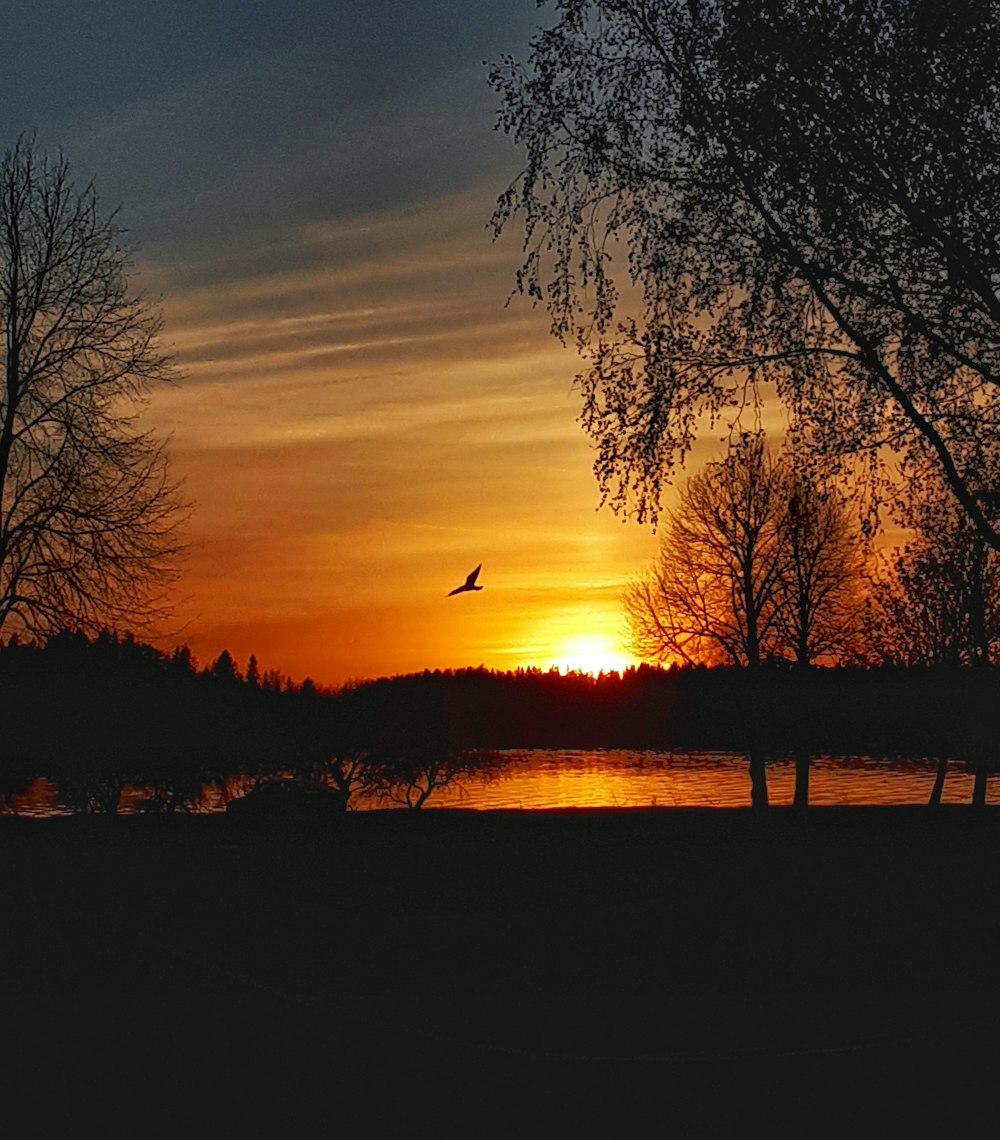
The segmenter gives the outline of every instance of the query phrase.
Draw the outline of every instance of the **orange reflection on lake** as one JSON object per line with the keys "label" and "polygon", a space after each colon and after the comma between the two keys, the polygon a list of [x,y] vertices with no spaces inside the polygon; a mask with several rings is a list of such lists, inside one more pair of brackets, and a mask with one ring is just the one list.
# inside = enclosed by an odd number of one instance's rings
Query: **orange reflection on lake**
{"label": "orange reflection on lake", "polygon": [[[438,790],[429,802],[435,806],[483,809],[543,809],[569,807],[749,807],[751,786],[746,755],[735,753],[643,753],[611,750],[577,751],[536,750],[520,755],[497,780],[467,780],[461,787]],[[809,803],[814,806],[916,804],[927,803],[936,777],[936,762],[928,759],[913,760],[820,756],[810,762]],[[768,800],[773,807],[792,804],[795,790],[795,766],[793,760],[772,760],[767,763]],[[974,776],[955,762],[950,763],[942,797],[942,803],[970,803]],[[1000,792],[990,785],[987,802],[1000,802]]]}
{"label": "orange reflection on lake", "polygon": [[[748,759],[744,754],[715,752],[679,753],[602,750],[532,750],[500,754],[500,763],[485,777],[466,777],[459,784],[435,790],[426,804],[428,808],[513,809],[668,807],[743,808],[752,804]],[[937,762],[927,758],[818,756],[809,765],[809,806],[927,804],[937,775]],[[42,818],[71,813],[53,781],[39,777],[22,793],[7,796],[6,813]],[[793,759],[768,760],[766,767],[769,804],[787,806],[794,801],[796,777]],[[238,776],[227,779],[225,788],[207,783],[194,810],[210,813],[224,811],[227,803],[252,789],[254,779]],[[959,804],[971,803],[974,777],[962,763],[950,762],[940,802]],[[125,786],[118,809],[122,815],[149,809],[149,788]],[[352,807],[362,810],[392,805],[355,796]],[[986,802],[1000,803],[1000,782],[990,781]]]}

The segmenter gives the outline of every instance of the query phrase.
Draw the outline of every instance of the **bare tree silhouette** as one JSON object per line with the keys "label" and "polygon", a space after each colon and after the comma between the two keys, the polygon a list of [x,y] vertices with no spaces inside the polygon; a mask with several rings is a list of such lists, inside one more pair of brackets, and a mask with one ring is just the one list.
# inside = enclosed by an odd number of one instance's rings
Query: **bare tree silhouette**
{"label": "bare tree silhouette", "polygon": [[179,547],[177,528],[182,509],[161,442],[139,427],[138,417],[149,391],[171,377],[169,359],[156,347],[161,317],[129,284],[129,254],[114,216],[101,213],[93,185],[75,186],[66,159],[40,154],[32,138],[21,138],[0,163],[0,322],[3,340],[3,387],[0,393],[0,625],[40,635],[66,626],[95,631],[105,625],[149,628],[165,611],[164,594]]}
{"label": "bare tree silhouette", "polygon": [[869,551],[856,523],[852,521],[849,505],[833,485],[824,486],[818,476],[796,463],[794,454],[786,455],[781,474],[779,526],[781,559],[776,595],[781,647],[800,667],[822,661],[828,664],[858,661],[863,653],[862,635],[864,611],[865,574]]}
{"label": "bare tree silhouette", "polygon": [[658,557],[649,571],[627,587],[624,604],[635,651],[647,661],[758,666],[765,657],[775,655],[805,667],[821,659],[827,662],[857,660],[864,608],[862,597],[866,549],[845,502],[834,488],[824,488],[791,454],[771,455],[761,434],[743,434],[723,460],[710,464],[683,485],[677,507],[668,514]]}
{"label": "bare tree silhouette", "polygon": [[635,651],[648,660],[666,662],[679,660],[689,664],[734,664],[755,667],[776,648],[778,632],[776,591],[782,566],[780,481],[774,460],[761,435],[744,435],[723,461],[710,464],[683,486],[678,507],[669,515],[658,557],[651,571],[628,587],[624,602]]}
{"label": "bare tree silhouette", "polygon": [[986,665],[1000,658],[1000,555],[989,548],[939,480],[929,480],[900,504],[896,518],[913,531],[910,541],[881,555],[874,570],[868,613],[869,654],[872,660],[906,666],[951,665]]}

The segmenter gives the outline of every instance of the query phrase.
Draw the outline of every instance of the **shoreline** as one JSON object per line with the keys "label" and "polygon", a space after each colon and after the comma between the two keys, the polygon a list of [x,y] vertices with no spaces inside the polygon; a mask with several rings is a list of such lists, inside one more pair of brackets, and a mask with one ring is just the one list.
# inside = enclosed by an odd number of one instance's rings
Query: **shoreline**
{"label": "shoreline", "polygon": [[595,828],[658,830],[662,837],[709,838],[820,836],[890,837],[919,833],[1000,839],[1000,805],[941,804],[818,805],[801,808],[787,803],[766,808],[661,806],[623,807],[504,808],[426,807],[416,811],[403,808],[372,808],[342,812],[314,804],[319,810],[281,809],[256,813],[199,812],[103,814],[85,813],[36,816],[0,813],[0,840],[21,833],[67,838],[76,833],[110,838],[146,832],[153,836],[171,831],[243,833],[246,837],[301,833],[304,839],[338,838],[380,829],[420,832],[474,829]]}

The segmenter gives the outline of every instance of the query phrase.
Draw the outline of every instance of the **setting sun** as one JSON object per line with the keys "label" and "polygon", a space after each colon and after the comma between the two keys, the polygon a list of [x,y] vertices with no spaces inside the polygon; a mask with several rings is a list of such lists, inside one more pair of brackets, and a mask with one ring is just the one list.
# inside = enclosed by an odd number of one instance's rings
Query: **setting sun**
{"label": "setting sun", "polygon": [[586,634],[568,638],[561,644],[560,649],[550,664],[563,672],[583,672],[595,675],[616,671],[621,672],[635,663],[622,650],[617,640],[607,634]]}

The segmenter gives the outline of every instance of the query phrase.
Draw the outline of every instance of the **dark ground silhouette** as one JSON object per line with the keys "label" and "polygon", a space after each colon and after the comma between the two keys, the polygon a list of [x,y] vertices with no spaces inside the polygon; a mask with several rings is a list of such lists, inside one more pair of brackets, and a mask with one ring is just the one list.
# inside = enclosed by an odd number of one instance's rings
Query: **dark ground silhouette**
{"label": "dark ground silhouette", "polygon": [[[992,1120],[1000,995],[993,962],[1000,921],[993,896],[1000,865],[1000,830],[993,814],[946,809],[830,809],[807,816],[732,812],[356,813],[313,833],[222,817],[130,817],[111,829],[99,818],[4,822],[0,831],[7,932],[0,948],[6,995],[3,1049],[10,1135],[60,1135],[96,1120],[104,1135],[320,1135],[581,1135],[786,1136],[989,1135],[979,1125]],[[18,1131],[18,1123],[26,1101],[37,1131]]]}

